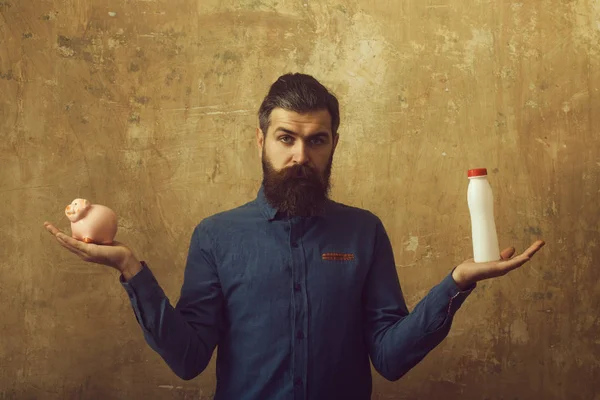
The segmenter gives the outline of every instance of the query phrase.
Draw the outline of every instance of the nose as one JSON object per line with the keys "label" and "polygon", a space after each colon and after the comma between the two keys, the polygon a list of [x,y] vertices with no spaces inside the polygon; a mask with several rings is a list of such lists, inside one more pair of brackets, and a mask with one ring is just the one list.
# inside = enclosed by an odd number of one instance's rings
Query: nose
{"label": "nose", "polygon": [[305,144],[302,140],[297,140],[295,145],[294,148],[293,160],[294,164],[298,164],[302,165],[307,163],[309,161],[308,150],[307,146]]}
{"label": "nose", "polygon": [[69,205],[66,207],[66,211],[70,211],[71,209],[71,205]]}

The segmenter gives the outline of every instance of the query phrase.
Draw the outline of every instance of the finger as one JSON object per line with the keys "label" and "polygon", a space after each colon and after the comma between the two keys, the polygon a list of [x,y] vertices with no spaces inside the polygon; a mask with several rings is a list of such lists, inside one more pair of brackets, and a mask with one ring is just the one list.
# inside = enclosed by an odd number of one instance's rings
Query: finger
{"label": "finger", "polygon": [[59,231],[60,232],[56,233],[56,237],[66,244],[67,244],[72,247],[81,250],[86,250],[80,246],[82,245],[80,244],[86,244],[64,233]]}
{"label": "finger", "polygon": [[83,242],[61,232],[60,232],[55,235],[60,241],[71,248],[76,250],[82,253],[87,256],[89,256],[92,250],[92,246],[96,246],[94,245]]}
{"label": "finger", "polygon": [[515,249],[514,247],[510,247],[503,250],[500,255],[503,260],[507,260],[511,258],[514,254],[515,253]]}
{"label": "finger", "polygon": [[545,245],[545,242],[541,240],[538,240],[532,244],[529,248],[524,251],[523,255],[525,255],[530,258],[531,257]]}
{"label": "finger", "polygon": [[526,254],[522,254],[506,261],[499,262],[496,267],[499,271],[503,273],[507,273],[511,271],[520,267],[531,259]]}
{"label": "finger", "polygon": [[510,259],[510,257],[514,254],[515,250],[514,248],[508,248],[502,251],[501,256],[504,261],[497,264],[498,268],[506,271],[507,272],[517,268],[521,266],[530,260],[532,256],[544,246],[546,242],[539,240],[534,242],[531,246],[520,255],[514,258]]}
{"label": "finger", "polygon": [[46,221],[44,224],[44,226],[48,232],[49,232],[54,235],[61,232],[60,230],[50,223]]}
{"label": "finger", "polygon": [[68,244],[58,237],[56,237],[56,239],[62,247],[66,248],[68,250],[73,253],[82,258],[86,258],[88,254],[86,254],[80,250]]}

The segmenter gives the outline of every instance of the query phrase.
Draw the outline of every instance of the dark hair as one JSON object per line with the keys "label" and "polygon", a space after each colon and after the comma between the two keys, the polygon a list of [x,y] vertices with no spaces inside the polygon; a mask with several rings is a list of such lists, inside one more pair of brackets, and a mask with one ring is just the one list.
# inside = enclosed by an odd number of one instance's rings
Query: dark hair
{"label": "dark hair", "polygon": [[279,77],[271,86],[267,95],[264,99],[261,105],[258,114],[260,128],[265,136],[270,123],[270,117],[271,113],[274,108],[281,108],[290,111],[301,113],[326,109],[329,113],[331,117],[332,130],[333,136],[337,135],[337,131],[340,123],[339,108],[339,104],[337,98],[325,87],[313,77],[309,75],[298,73],[293,74],[289,73]]}

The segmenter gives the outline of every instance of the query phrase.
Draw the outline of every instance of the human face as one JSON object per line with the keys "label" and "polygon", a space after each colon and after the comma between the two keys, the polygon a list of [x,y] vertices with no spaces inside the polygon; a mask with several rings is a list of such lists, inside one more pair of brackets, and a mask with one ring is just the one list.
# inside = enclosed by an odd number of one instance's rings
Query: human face
{"label": "human face", "polygon": [[280,171],[295,164],[307,165],[322,174],[325,172],[329,161],[332,157],[338,142],[338,136],[333,136],[331,128],[331,116],[327,110],[313,111],[301,114],[279,108],[275,108],[271,111],[269,128],[266,135],[257,127],[256,137],[260,157],[267,156],[276,171]]}
{"label": "human face", "polygon": [[263,183],[266,198],[273,207],[290,216],[297,215],[308,216],[318,214],[328,196],[333,155],[338,139],[332,136],[330,114],[326,111],[318,111],[302,114],[275,108],[271,114],[271,120],[266,137],[257,128],[257,142],[263,166]]}

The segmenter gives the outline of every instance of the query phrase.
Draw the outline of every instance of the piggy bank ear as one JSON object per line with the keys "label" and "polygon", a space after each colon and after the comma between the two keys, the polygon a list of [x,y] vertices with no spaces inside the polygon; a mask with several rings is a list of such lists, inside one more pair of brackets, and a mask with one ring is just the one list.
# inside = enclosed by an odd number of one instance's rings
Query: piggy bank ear
{"label": "piggy bank ear", "polygon": [[80,199],[81,203],[80,205],[80,209],[84,210],[88,209],[91,205],[91,203],[86,199]]}

